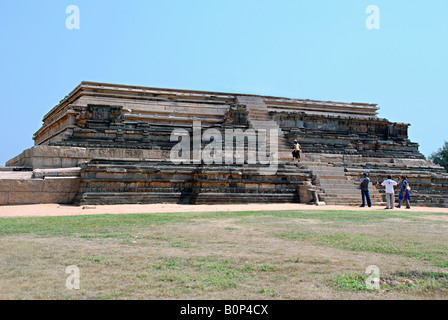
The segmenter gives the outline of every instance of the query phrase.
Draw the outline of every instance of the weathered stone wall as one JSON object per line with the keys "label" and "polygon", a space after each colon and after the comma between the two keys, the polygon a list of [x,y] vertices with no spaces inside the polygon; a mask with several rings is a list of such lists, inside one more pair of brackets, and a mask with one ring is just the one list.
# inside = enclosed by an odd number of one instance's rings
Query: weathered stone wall
{"label": "weathered stone wall", "polygon": [[80,191],[76,197],[75,202],[79,204],[105,204],[132,203],[189,203],[193,204],[216,203],[239,203],[300,202],[298,186],[310,180],[310,173],[304,170],[297,170],[297,166],[287,165],[281,165],[275,175],[260,175],[258,167],[246,165],[176,165],[168,161],[147,161],[127,159],[96,159],[82,165],[81,176],[82,180]]}
{"label": "weathered stone wall", "polygon": [[42,128],[35,133],[34,138],[36,145],[42,144],[103,146],[108,147],[122,147],[130,144],[138,145],[139,148],[145,148],[155,144],[160,146],[169,140],[169,135],[174,128],[191,127],[192,120],[201,121],[203,127],[216,126],[223,122],[225,113],[234,98],[225,94],[199,94],[192,92],[177,90],[151,89],[147,88],[136,90],[121,86],[108,88],[103,85],[83,83],[68,96],[57,106],[45,116]]}
{"label": "weathered stone wall", "polygon": [[27,171],[0,171],[0,205],[34,204],[43,203],[53,203],[68,204],[73,203],[74,198],[78,191],[80,182],[79,168],[74,168],[67,170],[51,170],[47,171],[43,170]]}
{"label": "weathered stone wall", "polygon": [[39,145],[26,150],[21,154],[8,161],[5,166],[17,166],[28,167],[33,169],[42,168],[63,168],[78,167],[83,163],[95,158],[123,158],[146,159],[165,159],[169,158],[169,150],[161,150],[157,147],[152,147],[147,149],[125,148],[119,148],[71,147],[44,145]]}
{"label": "weathered stone wall", "polygon": [[340,116],[316,114],[309,114],[302,112],[287,112],[271,111],[272,116],[279,124],[288,140],[299,140],[304,153],[346,154],[359,155],[370,157],[385,158],[393,158],[424,159],[424,157],[418,150],[418,144],[410,142],[408,138],[408,124],[390,122],[385,119],[380,119],[376,117],[364,117],[360,118],[347,116]]}
{"label": "weathered stone wall", "polygon": [[[374,104],[344,103],[186,90],[162,89],[83,82],[43,117],[43,126],[34,134],[35,146],[7,162],[6,166],[34,170],[31,176],[1,177],[0,204],[35,201],[69,203],[77,192],[76,203],[133,203],[170,202],[204,203],[309,201],[307,190],[311,187],[319,191],[328,203],[355,204],[359,196],[356,184],[360,171],[369,171],[374,179],[379,179],[391,172],[395,175],[407,175],[413,188],[413,197],[418,204],[448,206],[447,174],[426,160],[418,150],[418,144],[408,140],[408,124],[394,123],[377,117],[378,107]],[[260,166],[192,165],[176,166],[169,162],[170,151],[177,142],[170,141],[171,132],[176,128],[184,129],[192,136],[193,121],[200,121],[203,131],[207,128],[253,130],[278,129],[279,170],[275,176],[259,175]],[[62,174],[60,168],[82,167],[81,174],[70,176],[43,176],[37,169],[59,168],[58,174]],[[298,139],[302,147],[302,166],[290,164],[293,139]],[[379,201],[381,194],[375,191],[372,198]]]}
{"label": "weathered stone wall", "polygon": [[[225,123],[247,125],[248,111],[236,101],[244,95],[210,92],[150,88],[83,82],[45,116],[43,126],[34,135],[35,145],[49,144],[64,146],[75,146],[129,148],[127,147],[146,148],[156,145],[161,148],[173,146],[169,141],[169,135],[174,128],[191,128],[192,121],[201,121],[202,128],[215,127],[219,128]],[[257,96],[249,96],[244,97],[259,99],[264,104],[269,105],[269,109],[279,112],[290,110],[305,112],[331,113],[342,116],[354,115],[359,118],[375,117],[377,106],[369,104],[341,103]]]}

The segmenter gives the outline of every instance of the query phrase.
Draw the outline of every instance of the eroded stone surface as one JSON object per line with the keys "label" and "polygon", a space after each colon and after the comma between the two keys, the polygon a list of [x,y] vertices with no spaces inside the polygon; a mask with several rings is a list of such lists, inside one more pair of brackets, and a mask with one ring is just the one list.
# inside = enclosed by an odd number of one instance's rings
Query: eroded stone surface
{"label": "eroded stone surface", "polygon": [[[361,172],[368,171],[372,180],[381,182],[390,173],[396,178],[405,174],[412,187],[411,199],[421,205],[448,206],[448,174],[441,168],[426,160],[418,150],[418,144],[408,140],[408,124],[391,122],[377,117],[378,107],[374,104],[333,102],[250,95],[139,87],[83,82],[43,117],[43,126],[34,135],[35,146],[7,162],[7,167],[19,170],[35,170],[14,174],[5,170],[0,172],[0,204],[17,203],[31,201],[68,203],[74,201],[87,204],[176,202],[185,203],[282,202],[310,202],[310,189],[317,190],[321,200],[328,204],[355,204],[359,202],[358,182]],[[278,137],[279,170],[272,176],[258,174],[261,165],[212,165],[194,164],[177,166],[169,161],[170,151],[177,142],[169,140],[173,129],[183,129],[193,136],[193,122],[201,121],[202,131],[213,127],[223,133],[227,129],[254,130],[277,129]],[[292,142],[296,138],[302,146],[302,160],[300,165],[292,165]],[[371,193],[374,204],[383,202],[383,189],[371,186]],[[35,197],[25,195],[33,192]],[[60,169],[72,167],[79,169]]]}

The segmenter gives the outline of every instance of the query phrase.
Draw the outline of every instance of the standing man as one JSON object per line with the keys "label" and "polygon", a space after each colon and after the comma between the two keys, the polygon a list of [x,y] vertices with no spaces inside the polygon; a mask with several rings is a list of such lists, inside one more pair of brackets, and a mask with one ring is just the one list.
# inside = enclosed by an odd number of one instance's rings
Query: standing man
{"label": "standing man", "polygon": [[411,189],[408,182],[407,181],[406,176],[402,176],[401,179],[400,185],[399,202],[397,208],[401,208],[403,201],[406,201],[406,209],[411,209],[410,204],[410,189]]}
{"label": "standing man", "polygon": [[371,207],[371,201],[369,193],[368,185],[369,185],[370,180],[367,176],[369,175],[366,172],[362,173],[363,177],[360,181],[361,183],[360,188],[361,186],[362,204],[360,207],[365,207],[365,200],[367,197],[367,203],[368,207]]}
{"label": "standing man", "polygon": [[398,183],[396,181],[392,180],[392,176],[388,174],[387,179],[388,180],[384,180],[381,184],[383,186],[385,186],[386,196],[386,202],[387,204],[385,209],[394,209],[395,198],[394,189],[394,185],[395,187]]}
{"label": "standing man", "polygon": [[300,155],[301,147],[297,140],[294,140],[294,151],[292,152],[293,158],[293,163],[297,163],[300,159]]}

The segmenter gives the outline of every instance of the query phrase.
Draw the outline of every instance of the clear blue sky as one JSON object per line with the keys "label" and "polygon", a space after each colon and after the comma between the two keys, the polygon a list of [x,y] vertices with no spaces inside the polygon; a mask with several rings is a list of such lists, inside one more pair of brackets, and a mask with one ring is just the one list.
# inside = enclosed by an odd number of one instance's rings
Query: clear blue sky
{"label": "clear blue sky", "polygon": [[[395,122],[412,123],[409,132],[411,140],[419,143],[421,152],[427,155],[436,150],[447,140],[448,46],[448,1],[360,0],[273,1],[217,0],[160,1],[46,0],[0,0],[0,106],[2,113],[0,165],[33,145],[32,136],[40,127],[43,116],[83,80],[145,86],[246,93],[333,101],[379,103],[379,116]],[[380,30],[368,30],[365,25],[367,6],[373,4],[380,8]],[[80,10],[80,30],[67,30],[65,23],[68,16],[65,12],[68,5],[77,5]]]}

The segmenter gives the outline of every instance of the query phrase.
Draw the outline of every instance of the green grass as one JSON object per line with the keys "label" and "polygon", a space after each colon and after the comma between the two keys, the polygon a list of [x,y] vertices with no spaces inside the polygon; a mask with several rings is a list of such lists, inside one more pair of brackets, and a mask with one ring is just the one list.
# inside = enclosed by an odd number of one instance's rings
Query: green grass
{"label": "green grass", "polygon": [[[356,261],[357,253],[381,261],[392,261],[400,268],[389,271],[385,276],[394,279],[411,278],[415,283],[414,287],[382,288],[405,295],[445,297],[448,292],[447,278],[444,272],[448,267],[448,243],[447,222],[421,219],[426,215],[440,214],[409,211],[388,211],[287,210],[281,211],[132,214],[120,215],[95,215],[52,217],[0,218],[0,271],[4,276],[0,281],[0,287],[6,287],[15,294],[0,298],[73,297],[83,299],[158,298],[239,298],[243,299],[276,298],[320,298],[319,291],[325,292],[324,296],[353,298],[377,294],[365,288],[365,263],[374,264],[378,261]],[[84,291],[69,293],[63,290],[65,266],[72,264],[78,265],[84,278],[82,284]],[[53,279],[58,273],[62,281]]]}
{"label": "green grass", "polygon": [[367,276],[361,274],[355,273],[347,273],[349,274],[338,275],[334,280],[333,278],[332,282],[338,289],[354,291],[366,291],[371,290],[366,287],[366,280]]}
{"label": "green grass", "polygon": [[285,211],[258,211],[228,212],[180,213],[160,213],[154,214],[144,213],[120,215],[93,215],[50,217],[40,217],[0,218],[0,234],[4,235],[21,234],[30,234],[59,236],[84,235],[93,234],[97,235],[118,234],[117,230],[126,230],[155,225],[160,225],[185,222],[194,219],[209,219],[232,218],[252,220],[254,215],[259,219],[305,219],[309,218],[318,219],[323,222],[356,223],[365,223],[374,224],[389,218],[397,217],[415,222],[415,216],[429,214],[416,212],[404,212],[398,214],[380,211],[368,211],[364,212],[350,211],[322,210],[322,211],[287,210]]}
{"label": "green grass", "polygon": [[[320,211],[290,211],[232,212],[192,213],[129,214],[125,215],[96,215],[53,217],[0,218],[0,235],[32,234],[42,236],[53,236],[76,237],[87,239],[106,239],[110,238],[129,239],[135,234],[152,226],[181,223],[193,223],[191,219],[208,219],[237,218],[240,225],[255,224],[272,224],[273,235],[279,238],[302,241],[353,251],[363,251],[405,256],[430,261],[435,265],[446,268],[448,245],[442,245],[436,248],[416,241],[401,240],[396,238],[393,234],[383,234],[379,237],[375,235],[340,232],[334,232],[344,228],[348,222],[353,226],[362,225],[363,230],[369,229],[369,225],[378,225],[391,218],[405,219],[411,223],[422,223],[418,217],[429,213],[415,212],[367,211],[367,212],[324,210]],[[285,220],[306,219],[321,220],[321,225],[327,228],[314,231],[304,225],[297,228],[278,228],[276,223],[281,219]],[[170,246],[187,248],[189,246],[181,241],[171,242]],[[227,227],[224,230],[235,230],[235,228]],[[443,225],[447,222],[437,222]],[[252,219],[256,216],[257,220]]]}
{"label": "green grass", "polygon": [[435,266],[441,268],[448,268],[448,262],[439,262],[441,263],[436,263]]}
{"label": "green grass", "polygon": [[[234,263],[228,260],[216,260],[211,258],[197,257],[193,257],[188,259],[179,259],[172,261],[160,263],[154,266],[155,275],[160,282],[169,282],[175,285],[184,286],[191,288],[201,288],[202,290],[213,287],[224,288],[235,288],[237,285],[237,281],[241,280],[258,271],[263,271],[263,267],[254,267],[249,269],[244,266]],[[189,272],[183,272],[183,270],[189,270]]]}
{"label": "green grass", "polygon": [[446,262],[448,250],[448,243],[435,247],[430,244],[417,241],[410,241],[405,238],[401,239],[393,236],[384,235],[380,237],[372,235],[341,233],[326,232],[324,231],[319,232],[298,233],[293,231],[291,232],[274,233],[276,237],[284,238],[293,240],[304,241],[326,246],[352,251],[367,252],[371,252],[392,255],[398,255],[433,262],[435,266],[446,267]]}
{"label": "green grass", "polygon": [[[448,289],[448,274],[439,272],[419,271],[401,271],[393,274],[379,275],[382,282],[379,289],[384,291],[397,290],[422,291],[444,289]],[[338,290],[359,291],[373,291],[376,289],[369,289],[366,284],[367,276],[359,273],[347,273],[335,277],[331,282]],[[408,280],[412,281],[412,284],[405,284]]]}

